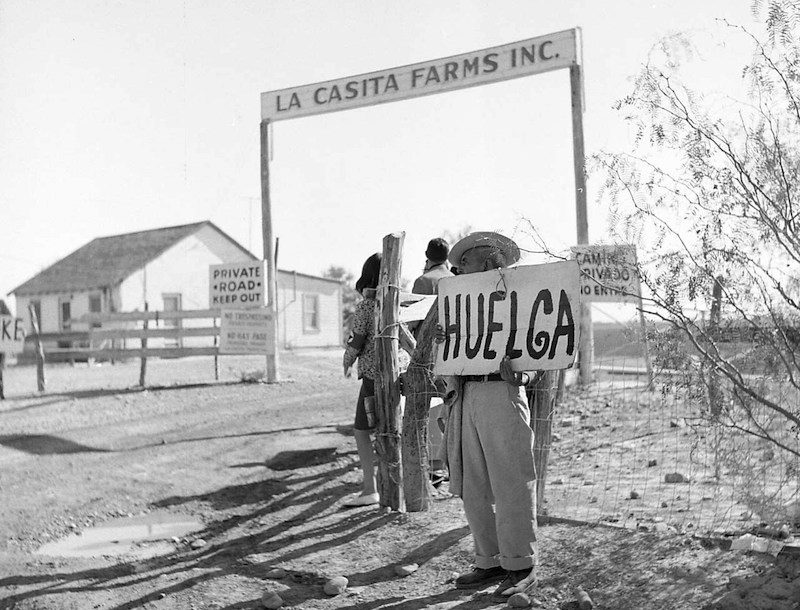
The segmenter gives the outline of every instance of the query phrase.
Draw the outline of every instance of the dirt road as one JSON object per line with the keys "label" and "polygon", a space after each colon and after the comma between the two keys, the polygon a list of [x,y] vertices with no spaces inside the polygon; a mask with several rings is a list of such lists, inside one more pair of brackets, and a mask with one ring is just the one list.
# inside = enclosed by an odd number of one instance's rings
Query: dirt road
{"label": "dirt road", "polygon": [[[136,379],[135,364],[56,370],[48,395],[30,395],[28,369],[7,372],[10,399],[0,405],[0,609],[258,608],[264,591],[278,592],[288,608],[476,608],[503,607],[486,592],[465,592],[452,589],[452,572],[467,568],[471,559],[470,540],[458,500],[441,498],[429,513],[383,514],[374,509],[341,510],[339,500],[358,488],[359,475],[350,425],[358,383],[342,379],[338,351],[283,355],[284,384],[238,384],[241,370],[258,365],[258,360],[233,361],[220,384],[135,391],[119,390]],[[600,608],[701,608],[725,594],[727,583],[773,569],[763,557],[726,553],[691,537],[553,524],[542,528],[541,584],[531,595],[536,608],[571,608],[577,584],[589,589]],[[132,522],[166,514],[198,521],[198,531],[166,540],[168,554],[147,557],[148,542],[141,544],[142,554],[64,558],[34,553],[43,544],[117,520]],[[196,382],[208,375],[207,362],[153,362],[151,376],[160,384]],[[335,598],[323,594],[323,581],[338,574],[349,578],[350,589]],[[420,568],[405,579],[394,574],[394,566],[414,563]],[[791,598],[785,596],[767,608],[791,609]],[[268,575],[275,566],[285,570],[285,576]]]}

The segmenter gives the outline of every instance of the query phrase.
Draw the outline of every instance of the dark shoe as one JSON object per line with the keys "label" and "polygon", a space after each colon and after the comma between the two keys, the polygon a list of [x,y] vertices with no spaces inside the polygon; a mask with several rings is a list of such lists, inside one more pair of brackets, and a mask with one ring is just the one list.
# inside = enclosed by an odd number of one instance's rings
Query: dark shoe
{"label": "dark shoe", "polygon": [[494,583],[504,578],[507,574],[506,570],[498,566],[490,568],[473,568],[473,570],[460,575],[456,578],[455,583],[456,588],[461,589],[470,589],[479,588],[488,584]]}
{"label": "dark shoe", "polygon": [[532,573],[533,567],[520,570],[509,570],[505,579],[500,584],[493,594],[494,596],[505,597],[512,595],[515,591],[510,590],[516,587]]}

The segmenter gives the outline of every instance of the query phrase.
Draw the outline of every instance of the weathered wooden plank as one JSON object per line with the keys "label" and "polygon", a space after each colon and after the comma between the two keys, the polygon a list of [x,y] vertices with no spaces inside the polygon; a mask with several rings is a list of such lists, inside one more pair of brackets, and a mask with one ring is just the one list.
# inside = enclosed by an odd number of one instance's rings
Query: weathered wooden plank
{"label": "weathered wooden plank", "polygon": [[407,371],[404,376],[404,392],[406,399],[402,432],[402,461],[403,483],[406,507],[409,512],[429,510],[432,503],[429,477],[428,424],[431,398],[439,394],[433,382],[434,344],[435,327],[438,322],[438,308],[434,306],[430,309],[417,334],[418,339]]}
{"label": "weathered wooden plank", "polygon": [[[148,327],[148,321],[146,318],[143,322],[143,329],[145,333],[141,339],[140,362],[139,387],[145,387],[146,368],[147,358],[146,351],[147,353],[147,341],[148,337],[147,333]],[[145,302],[145,312],[148,312],[148,304]]]}
{"label": "weathered wooden plank", "polygon": [[[141,358],[143,350],[139,348],[123,349],[98,349],[92,350],[88,349],[65,349],[47,350],[47,361],[59,362],[92,358],[99,359],[114,359]],[[204,347],[164,348],[147,348],[144,352],[144,356],[148,358],[176,358],[194,356],[212,356],[219,353],[217,347],[209,346]]]}
{"label": "weathered wooden plank", "polygon": [[172,338],[177,339],[189,337],[215,337],[219,335],[219,327],[200,327],[196,328],[158,328],[136,329],[92,329],[89,339],[93,342],[108,339],[124,339],[163,338]]}
{"label": "weathered wooden plank", "polygon": [[45,356],[41,339],[40,328],[40,321],[33,305],[29,304],[28,309],[33,331],[37,365],[37,388],[39,392],[45,392],[45,375],[44,370]]}
{"label": "weathered wooden plank", "polygon": [[[156,327],[147,329],[121,328],[102,328],[83,331],[75,331],[59,333],[43,333],[38,338],[44,342],[82,342],[97,341],[109,339],[140,339],[144,337],[153,338],[159,337],[164,338],[207,337],[214,337],[219,335],[219,327],[175,328]],[[26,341],[32,343],[36,341],[32,333],[26,337]]]}
{"label": "weathered wooden plank", "polygon": [[397,511],[403,509],[402,469],[400,443],[400,402],[398,348],[399,336],[399,286],[401,279],[401,265],[404,234],[400,233],[384,236],[380,278],[378,289],[378,306],[376,314],[376,360],[378,376],[376,387],[376,414],[377,422],[375,447],[378,458],[378,488],[381,506]]}
{"label": "weathered wooden plank", "polygon": [[169,320],[214,318],[220,316],[220,309],[208,309],[203,310],[163,311],[135,312],[99,313],[88,313],[72,321],[76,323],[99,322],[99,323],[110,322],[154,320]]}
{"label": "weathered wooden plank", "polygon": [[552,424],[558,390],[558,383],[559,371],[539,371],[537,378],[533,384],[526,389],[530,408],[530,424],[534,434],[534,461],[537,478],[537,512],[542,512],[544,507],[544,497],[550,448],[552,441]]}
{"label": "weathered wooden plank", "polygon": [[[90,335],[88,330],[86,331],[77,331],[50,333],[42,333],[38,335],[38,340],[45,342],[67,341],[74,342],[85,342],[89,341]],[[33,333],[25,337],[26,342],[33,343],[37,340],[37,336]]]}

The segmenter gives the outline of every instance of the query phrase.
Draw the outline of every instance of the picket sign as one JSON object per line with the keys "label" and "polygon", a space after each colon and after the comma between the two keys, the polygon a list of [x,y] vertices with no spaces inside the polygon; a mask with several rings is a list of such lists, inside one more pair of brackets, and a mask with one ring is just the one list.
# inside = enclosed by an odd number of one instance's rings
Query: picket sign
{"label": "picket sign", "polygon": [[400,300],[399,321],[406,323],[424,320],[437,299],[436,295],[422,295],[411,293],[404,293],[400,292]]}
{"label": "picket sign", "polygon": [[446,340],[438,346],[434,371],[438,375],[476,375],[496,373],[504,356],[509,355],[514,371],[551,370],[569,368],[574,364],[580,337],[580,304],[579,271],[575,260],[554,263],[494,270],[442,279],[438,285],[439,323],[446,329]]}

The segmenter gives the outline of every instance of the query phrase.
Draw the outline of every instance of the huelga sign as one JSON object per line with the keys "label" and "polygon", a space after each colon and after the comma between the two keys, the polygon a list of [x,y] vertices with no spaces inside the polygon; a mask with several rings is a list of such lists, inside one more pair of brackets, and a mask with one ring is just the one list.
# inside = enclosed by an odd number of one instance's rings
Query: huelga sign
{"label": "huelga sign", "polygon": [[508,354],[515,371],[564,369],[574,365],[579,345],[580,307],[579,269],[575,260],[555,263],[502,269],[442,279],[438,285],[438,321],[446,331],[446,340],[438,345],[434,373],[441,375],[492,374],[498,371],[501,359]]}

